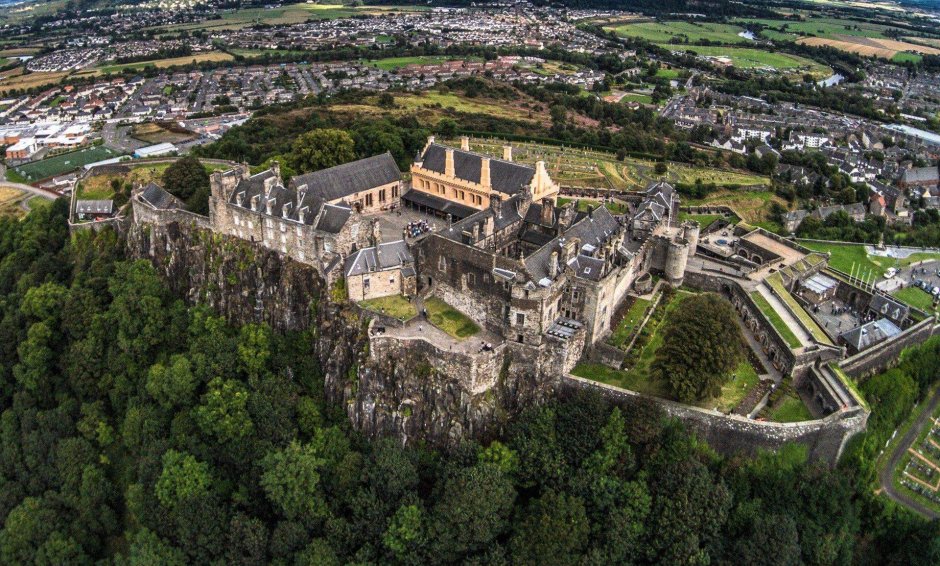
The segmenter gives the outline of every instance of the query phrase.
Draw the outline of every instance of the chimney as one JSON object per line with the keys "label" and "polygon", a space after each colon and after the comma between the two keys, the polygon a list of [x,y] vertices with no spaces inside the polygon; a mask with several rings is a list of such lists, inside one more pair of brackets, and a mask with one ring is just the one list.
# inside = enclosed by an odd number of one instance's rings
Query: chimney
{"label": "chimney", "polygon": [[298,219],[301,224],[305,223],[305,218],[308,211],[309,211],[309,207],[305,206],[298,210]]}
{"label": "chimney", "polygon": [[555,279],[558,274],[558,263],[559,255],[557,250],[553,250],[551,254],[549,262],[549,272],[548,274],[550,279]]}
{"label": "chimney", "polygon": [[554,219],[554,204],[551,198],[543,198],[541,202],[542,207],[541,214],[541,224],[544,226],[552,226]]}
{"label": "chimney", "polygon": [[448,147],[445,151],[445,176],[453,178],[455,177],[454,156],[454,150]]}
{"label": "chimney", "polygon": [[241,207],[243,205],[243,201],[245,194],[244,190],[240,192],[235,195],[235,198],[237,206]]}
{"label": "chimney", "polygon": [[490,207],[493,211],[496,217],[501,217],[501,208],[502,204],[500,195],[494,194],[490,196]]}
{"label": "chimney", "polygon": [[493,216],[487,216],[483,222],[483,233],[484,237],[489,237],[493,235],[494,231],[494,220]]}
{"label": "chimney", "polygon": [[505,161],[509,161],[511,162],[513,160],[512,155],[512,146],[508,145],[504,145],[502,149],[503,149],[503,160]]}
{"label": "chimney", "polygon": [[485,157],[481,159],[481,165],[480,184],[484,187],[489,188],[491,187],[490,166],[490,159]]}
{"label": "chimney", "polygon": [[276,178],[279,180],[281,179],[280,163],[275,159],[272,159],[270,168],[274,173]]}
{"label": "chimney", "polygon": [[282,217],[286,219],[287,218],[289,217],[291,209],[293,203],[291,202],[286,202],[282,207]]}
{"label": "chimney", "polygon": [[465,151],[469,151],[469,137],[467,136],[461,136],[460,140],[460,144],[461,150]]}
{"label": "chimney", "polygon": [[259,209],[260,195],[254,195],[253,197],[252,195],[250,202],[250,206],[251,210],[256,212],[260,210]]}
{"label": "chimney", "polygon": [[277,182],[278,179],[275,177],[271,177],[264,179],[264,184],[263,184],[265,196],[269,195],[271,191]]}
{"label": "chimney", "polygon": [[472,227],[472,237],[473,243],[476,243],[480,238],[480,224],[478,223],[474,223]]}
{"label": "chimney", "polygon": [[266,199],[265,208],[266,214],[270,215],[274,214],[272,212],[273,205],[275,201],[274,197],[269,199]]}

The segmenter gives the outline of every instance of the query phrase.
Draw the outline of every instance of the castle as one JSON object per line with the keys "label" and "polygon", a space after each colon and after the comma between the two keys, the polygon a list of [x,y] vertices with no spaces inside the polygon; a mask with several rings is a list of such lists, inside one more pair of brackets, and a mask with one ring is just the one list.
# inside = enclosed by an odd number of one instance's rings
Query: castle
{"label": "castle", "polygon": [[[662,273],[672,284],[679,284],[698,237],[697,223],[677,224],[679,200],[673,188],[663,181],[649,186],[631,216],[616,216],[603,205],[591,210],[577,210],[574,203],[558,206],[559,186],[550,177],[542,161],[532,167],[512,161],[512,149],[506,146],[502,160],[471,152],[465,137],[460,149],[440,145],[431,137],[411,168],[411,189],[405,193],[398,167],[389,153],[294,177],[284,184],[278,164],[252,176],[246,164],[212,173],[208,226],[213,231],[257,243],[313,267],[331,284],[343,279],[353,301],[398,294],[412,296],[421,293],[440,297],[496,336],[521,344],[540,345],[546,336],[563,337],[582,331],[589,345],[609,334],[613,312],[636,282],[651,271]],[[382,242],[378,219],[400,205],[447,217],[447,227],[407,241]],[[182,204],[155,185],[135,195],[134,204],[146,216],[155,208],[182,209]]]}

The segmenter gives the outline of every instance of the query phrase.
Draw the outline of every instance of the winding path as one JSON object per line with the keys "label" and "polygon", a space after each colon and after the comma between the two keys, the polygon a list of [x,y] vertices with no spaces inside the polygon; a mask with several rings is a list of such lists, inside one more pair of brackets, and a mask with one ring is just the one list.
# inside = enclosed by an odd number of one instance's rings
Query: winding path
{"label": "winding path", "polygon": [[879,481],[881,488],[889,498],[929,518],[939,518],[940,514],[903,494],[897,491],[893,484],[893,475],[901,459],[916,439],[926,422],[935,412],[940,403],[940,388],[937,388],[932,397],[923,409],[914,424],[910,427],[897,446],[886,464],[879,473]]}
{"label": "winding path", "polygon": [[49,200],[56,200],[60,195],[54,192],[24,184],[0,180],[0,187],[5,188],[10,188],[23,191],[42,198],[45,198]]}

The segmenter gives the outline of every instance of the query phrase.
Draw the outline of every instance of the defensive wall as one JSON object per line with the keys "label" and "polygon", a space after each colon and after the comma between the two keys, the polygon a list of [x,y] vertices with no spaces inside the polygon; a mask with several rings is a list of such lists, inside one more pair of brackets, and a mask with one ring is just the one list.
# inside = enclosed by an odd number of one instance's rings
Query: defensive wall
{"label": "defensive wall", "polygon": [[832,465],[836,463],[841,455],[847,442],[855,435],[864,430],[869,413],[859,406],[834,413],[822,419],[797,423],[775,423],[760,421],[691,406],[642,394],[567,374],[559,380],[561,390],[595,392],[625,410],[633,410],[645,405],[654,404],[663,410],[667,416],[681,421],[717,451],[726,455],[744,454],[753,456],[760,450],[777,450],[789,443],[798,443],[807,446],[810,459]]}
{"label": "defensive wall", "polygon": [[905,348],[924,342],[938,331],[937,321],[934,317],[930,317],[910,327],[891,339],[887,340],[838,362],[838,366],[846,374],[852,378],[858,380],[883,370],[894,365]]}

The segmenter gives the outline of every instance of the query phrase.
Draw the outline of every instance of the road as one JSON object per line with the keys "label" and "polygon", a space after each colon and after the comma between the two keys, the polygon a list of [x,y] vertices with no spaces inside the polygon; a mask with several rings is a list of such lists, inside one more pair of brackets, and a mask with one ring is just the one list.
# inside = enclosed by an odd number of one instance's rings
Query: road
{"label": "road", "polygon": [[938,388],[913,425],[909,429],[897,446],[886,465],[879,473],[879,481],[882,488],[889,498],[900,504],[912,509],[929,518],[939,518],[939,514],[896,490],[893,484],[893,475],[901,459],[916,439],[925,423],[934,413],[940,402],[940,388]]}

